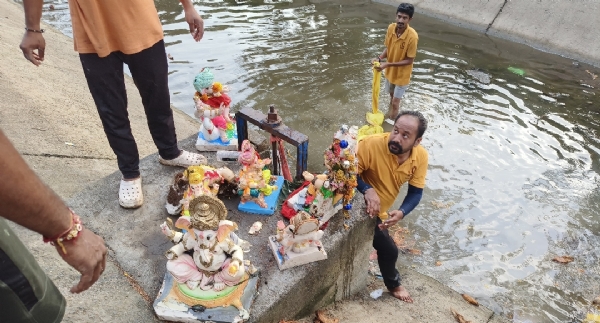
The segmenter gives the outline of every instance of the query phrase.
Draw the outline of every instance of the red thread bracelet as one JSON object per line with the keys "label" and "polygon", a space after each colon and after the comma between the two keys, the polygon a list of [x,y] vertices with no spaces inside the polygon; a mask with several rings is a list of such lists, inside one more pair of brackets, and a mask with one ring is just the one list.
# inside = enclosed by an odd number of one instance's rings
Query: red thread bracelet
{"label": "red thread bracelet", "polygon": [[44,243],[48,243],[54,241],[63,236],[69,233],[73,225],[74,219],[73,221],[74,215],[74,214],[72,210],[70,208],[69,210],[71,217],[71,223],[68,229],[64,231],[64,232],[53,237],[49,237],[43,236],[43,241]]}
{"label": "red thread bracelet", "polygon": [[65,232],[59,236],[55,238],[48,238],[44,237],[43,241],[52,245],[58,244],[61,248],[64,254],[67,254],[66,248],[64,246],[63,242],[74,241],[79,235],[79,234],[83,229],[83,225],[81,219],[70,209],[71,215],[71,225],[69,229]]}

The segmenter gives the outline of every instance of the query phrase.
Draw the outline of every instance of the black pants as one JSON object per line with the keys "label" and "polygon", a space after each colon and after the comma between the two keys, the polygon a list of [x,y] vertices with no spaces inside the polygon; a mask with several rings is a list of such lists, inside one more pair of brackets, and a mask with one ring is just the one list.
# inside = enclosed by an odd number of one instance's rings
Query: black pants
{"label": "black pants", "polygon": [[151,135],[161,157],[165,159],[172,159],[177,157],[180,153],[177,143],[173,115],[170,105],[170,98],[168,86],[168,70],[166,54],[163,39],[153,46],[135,54],[125,54],[118,51],[102,58],[95,54],[80,54],[80,58],[90,91],[96,105],[106,135],[110,145],[117,158],[119,168],[125,179],[132,179],[140,176],[139,167],[139,155],[136,143],[131,131],[130,123],[127,109],[127,96],[124,79],[123,64],[127,64],[135,84],[141,96]]}
{"label": "black pants", "polygon": [[378,217],[377,219],[377,224],[374,229],[373,246],[377,251],[377,257],[380,270],[385,284],[388,289],[393,289],[401,285],[401,279],[399,273],[396,268],[396,263],[398,256],[398,249],[395,243],[389,234],[389,230],[380,230],[378,225],[382,223]]}

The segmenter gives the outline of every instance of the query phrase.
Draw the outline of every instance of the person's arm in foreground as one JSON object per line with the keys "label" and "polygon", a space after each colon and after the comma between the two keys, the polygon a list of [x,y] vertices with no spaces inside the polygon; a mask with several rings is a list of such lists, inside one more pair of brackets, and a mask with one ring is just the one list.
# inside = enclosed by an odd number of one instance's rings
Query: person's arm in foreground
{"label": "person's arm in foreground", "polygon": [[39,66],[44,59],[45,51],[45,40],[42,33],[41,26],[41,19],[43,3],[43,0],[23,0],[23,6],[25,14],[25,28],[27,28],[23,37],[20,47],[26,59],[32,62],[34,65]]}
{"label": "person's arm in foreground", "polygon": [[191,0],[179,0],[184,9],[185,17],[186,22],[188,23],[190,32],[195,41],[198,42],[202,39],[204,32],[204,24],[203,20],[195,9]]}
{"label": "person's arm in foreground", "polygon": [[[41,234],[45,237],[57,237],[69,230],[72,225],[72,216],[70,210],[60,198],[40,180],[28,166],[1,130],[0,131],[0,179],[0,216]],[[103,238],[84,228],[75,239],[63,242],[64,249],[56,243],[56,250],[66,262],[82,274],[79,283],[71,288],[71,292],[78,293],[87,289],[98,280],[105,267],[107,250]]]}

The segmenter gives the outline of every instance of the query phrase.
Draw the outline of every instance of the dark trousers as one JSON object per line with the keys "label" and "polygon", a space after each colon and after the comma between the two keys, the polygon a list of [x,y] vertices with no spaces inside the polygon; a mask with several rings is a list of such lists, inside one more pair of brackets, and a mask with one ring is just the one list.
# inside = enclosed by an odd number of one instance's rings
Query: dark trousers
{"label": "dark trousers", "polygon": [[396,263],[398,256],[398,249],[395,243],[389,234],[389,230],[380,230],[378,225],[382,223],[378,217],[377,220],[377,224],[374,229],[373,246],[376,250],[379,267],[385,284],[388,289],[393,289],[401,285],[401,279],[399,273],[396,268]]}
{"label": "dark trousers", "polygon": [[106,135],[110,145],[118,159],[118,166],[125,179],[132,179],[140,176],[139,167],[139,155],[137,146],[131,130],[127,106],[127,96],[124,79],[123,64],[127,64],[135,84],[141,96],[151,135],[161,157],[165,159],[172,159],[177,157],[180,153],[177,143],[173,115],[170,105],[170,96],[168,86],[168,70],[166,54],[163,39],[153,46],[135,54],[125,54],[118,51],[102,58],[95,54],[80,54],[80,58],[91,95],[95,102]]}

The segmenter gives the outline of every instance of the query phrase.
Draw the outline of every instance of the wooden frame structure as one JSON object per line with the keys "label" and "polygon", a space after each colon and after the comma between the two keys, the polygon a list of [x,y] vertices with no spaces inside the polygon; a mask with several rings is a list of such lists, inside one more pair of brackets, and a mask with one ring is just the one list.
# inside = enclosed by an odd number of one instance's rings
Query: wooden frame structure
{"label": "wooden frame structure", "polygon": [[[251,108],[243,108],[235,114],[238,138],[238,150],[241,150],[241,145],[244,140],[248,138],[248,123],[256,125],[262,130],[295,146],[297,151],[296,179],[302,179],[302,174],[307,168],[308,146],[308,136],[305,135],[288,127],[282,123],[271,123],[267,122],[267,115],[261,112]],[[273,165],[278,165],[277,154],[277,142],[272,142],[273,156]],[[276,166],[274,170],[274,175],[279,175]],[[275,108],[271,107],[271,113]]]}

